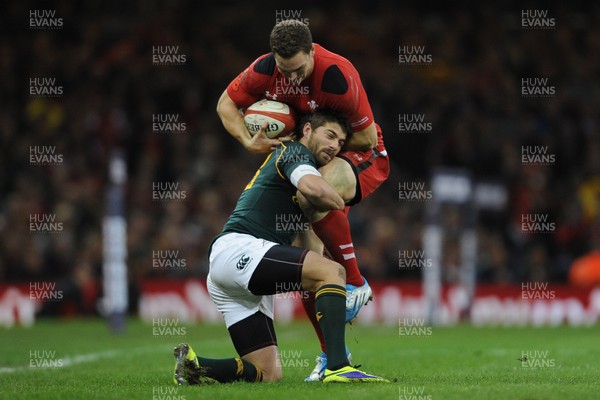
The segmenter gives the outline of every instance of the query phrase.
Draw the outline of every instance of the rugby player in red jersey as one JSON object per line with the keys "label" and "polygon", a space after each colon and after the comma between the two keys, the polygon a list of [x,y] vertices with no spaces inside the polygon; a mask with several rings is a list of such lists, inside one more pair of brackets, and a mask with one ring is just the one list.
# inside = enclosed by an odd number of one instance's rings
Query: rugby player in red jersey
{"label": "rugby player in red jersey", "polygon": [[[248,131],[239,110],[265,98],[286,103],[303,115],[319,109],[331,109],[345,115],[350,122],[354,133],[340,154],[319,170],[324,178],[335,188],[346,203],[345,211],[323,211],[308,207],[309,202],[300,201],[314,231],[334,260],[344,266],[346,271],[347,295],[346,320],[351,321],[372,295],[371,289],[360,273],[354,251],[347,214],[350,207],[367,197],[387,179],[389,172],[389,160],[384,146],[381,129],[376,123],[358,72],[348,60],[314,43],[308,26],[297,20],[285,20],[275,25],[270,36],[271,52],[260,57],[234,79],[225,90],[218,102],[217,111],[226,130],[248,150],[257,153],[270,151],[281,142],[276,139],[270,139],[263,133],[252,136]],[[317,365],[308,380],[316,380],[323,376],[327,363],[323,338],[314,311],[314,299],[310,296],[303,304],[320,340],[323,353],[317,359]]]}

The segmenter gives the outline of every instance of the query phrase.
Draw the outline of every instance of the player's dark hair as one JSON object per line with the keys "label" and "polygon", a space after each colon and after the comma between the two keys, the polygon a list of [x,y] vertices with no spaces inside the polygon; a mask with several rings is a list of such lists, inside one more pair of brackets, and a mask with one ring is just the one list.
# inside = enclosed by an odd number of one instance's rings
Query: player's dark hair
{"label": "player's dark hair", "polygon": [[338,123],[346,135],[345,141],[348,142],[352,136],[353,132],[349,120],[345,115],[333,110],[323,109],[305,115],[298,126],[296,134],[298,138],[302,138],[302,132],[304,125],[308,122],[310,123],[313,130],[327,123]]}
{"label": "player's dark hair", "polygon": [[291,19],[281,21],[275,25],[270,34],[270,43],[271,51],[284,58],[289,58],[301,51],[306,53],[310,53],[312,46],[312,36],[308,26],[300,21]]}

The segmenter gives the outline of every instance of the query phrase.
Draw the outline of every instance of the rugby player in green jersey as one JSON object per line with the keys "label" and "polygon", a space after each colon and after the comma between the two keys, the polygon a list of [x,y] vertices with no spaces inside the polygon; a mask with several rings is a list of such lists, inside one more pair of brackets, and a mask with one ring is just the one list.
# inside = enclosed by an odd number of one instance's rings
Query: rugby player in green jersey
{"label": "rugby player in green jersey", "polygon": [[176,361],[174,376],[175,384],[199,384],[217,381],[222,383],[240,380],[250,382],[279,381],[282,374],[273,322],[274,293],[303,290],[315,293],[315,312],[324,336],[329,363],[322,382],[387,382],[384,378],[368,374],[349,365],[345,349],[345,315],[346,303],[345,270],[341,265],[313,251],[291,246],[304,217],[298,203],[298,196],[322,210],[342,210],[345,206],[342,198],[320,175],[317,169],[332,160],[339,152],[351,133],[351,129],[346,119],[332,112],[322,111],[308,115],[299,127],[297,141],[282,142],[266,159],[245,188],[221,233],[214,239],[209,252],[210,271],[207,280],[208,291],[222,314],[239,358],[211,359],[197,356],[189,344],[180,344],[173,350]]}

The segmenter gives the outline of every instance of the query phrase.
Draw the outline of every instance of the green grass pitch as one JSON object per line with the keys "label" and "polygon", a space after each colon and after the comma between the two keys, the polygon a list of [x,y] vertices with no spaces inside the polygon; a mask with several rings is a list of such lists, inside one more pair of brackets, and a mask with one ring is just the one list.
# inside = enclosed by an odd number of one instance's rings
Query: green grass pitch
{"label": "green grass pitch", "polygon": [[266,384],[218,384],[206,386],[173,386],[171,380],[173,364],[172,348],[180,342],[189,342],[202,356],[220,358],[234,356],[234,351],[225,327],[221,325],[180,325],[175,329],[154,329],[152,324],[130,320],[125,334],[117,335],[108,334],[104,320],[41,320],[30,328],[0,329],[0,399],[134,399],[152,400],[231,399],[349,399],[408,400],[485,399],[600,399],[600,326],[577,328],[485,327],[463,326],[402,331],[396,326],[363,326],[356,324],[347,330],[347,342],[353,354],[355,364],[361,364],[364,371],[389,377],[394,382],[387,384],[327,385],[320,383],[304,383],[303,379],[312,369],[318,348],[316,339],[308,323],[276,324],[284,374],[283,382]]}

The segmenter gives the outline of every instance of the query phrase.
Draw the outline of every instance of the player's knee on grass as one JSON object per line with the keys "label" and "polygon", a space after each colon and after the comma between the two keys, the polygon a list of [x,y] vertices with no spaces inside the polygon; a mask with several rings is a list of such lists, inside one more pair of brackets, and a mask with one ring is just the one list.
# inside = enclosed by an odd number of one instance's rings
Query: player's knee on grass
{"label": "player's knee on grass", "polygon": [[281,366],[277,366],[271,373],[267,374],[267,376],[263,378],[264,383],[265,382],[276,382],[281,381],[282,377],[282,370]]}
{"label": "player's knee on grass", "polygon": [[336,262],[323,257],[312,251],[310,251],[305,258],[302,271],[302,285],[304,289],[315,293],[320,287],[326,284],[334,284],[344,286],[346,281],[346,272],[342,265]]}
{"label": "player's knee on grass", "polygon": [[276,346],[270,346],[265,348],[257,350],[242,357],[246,361],[251,363],[262,371],[262,382],[271,382],[280,381],[282,378],[282,372],[281,363],[279,360],[279,355]]}
{"label": "player's knee on grass", "polygon": [[262,369],[260,365],[255,364],[255,366],[261,369],[262,373],[262,382],[276,382],[281,381],[282,377],[282,370],[280,362],[276,362],[275,365],[268,366],[263,364]]}

